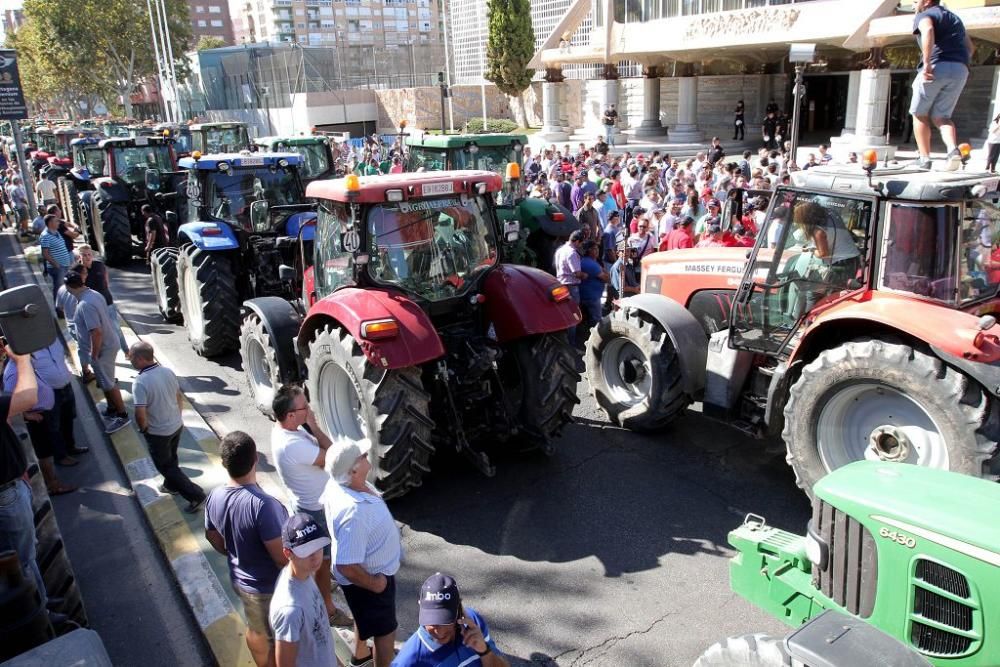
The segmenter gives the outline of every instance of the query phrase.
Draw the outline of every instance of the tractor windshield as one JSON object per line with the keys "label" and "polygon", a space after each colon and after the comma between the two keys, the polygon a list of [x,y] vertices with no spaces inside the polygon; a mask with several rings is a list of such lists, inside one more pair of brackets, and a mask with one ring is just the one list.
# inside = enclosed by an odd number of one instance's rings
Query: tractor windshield
{"label": "tractor windshield", "polygon": [[146,169],[154,169],[164,172],[172,171],[173,167],[171,161],[169,147],[165,145],[149,145],[145,146],[117,147],[113,149],[114,164],[117,175],[130,185],[135,185],[144,182]]}
{"label": "tractor windshield", "polygon": [[288,149],[302,156],[303,159],[300,167],[300,171],[302,179],[308,181],[317,178],[327,172],[331,168],[326,145],[321,143],[289,146]]}
{"label": "tractor windshield", "polygon": [[105,158],[104,151],[95,144],[87,146],[75,148],[74,165],[78,168],[86,168],[92,177],[104,174]]}
{"label": "tractor windshield", "polygon": [[988,202],[974,201],[965,205],[957,204],[942,205],[894,204],[891,209],[885,237],[886,255],[881,284],[883,288],[906,292],[958,306],[995,295],[1000,287],[1000,209]]}
{"label": "tractor windshield", "polygon": [[192,150],[192,137],[190,133],[184,132],[178,132],[173,135],[173,139],[175,143],[175,151],[179,153],[190,153]]}
{"label": "tractor windshield", "polygon": [[[254,201],[267,200],[270,206],[276,206],[303,203],[304,195],[295,171],[289,168],[279,168],[272,172],[269,168],[255,168],[253,169],[235,169],[224,172],[210,172],[207,180],[204,198],[211,216],[241,228],[251,230],[250,206]],[[292,213],[280,212],[285,218]]]}
{"label": "tractor windshield", "polygon": [[38,138],[38,143],[37,145],[38,149],[50,153],[55,153],[57,147],[57,143],[55,135],[50,133],[39,133]]}
{"label": "tractor windshield", "polygon": [[447,167],[447,153],[444,149],[413,146],[409,148],[408,159],[408,165],[407,170],[413,172],[421,170],[426,171],[444,171]]}
{"label": "tractor windshield", "polygon": [[464,293],[478,274],[497,263],[496,244],[486,202],[482,196],[471,197],[463,196],[380,205],[370,210],[367,219],[370,259],[368,266],[370,274],[376,282],[392,284],[428,300],[446,299]]}
{"label": "tractor windshield", "polygon": [[316,238],[314,249],[315,284],[317,295],[321,298],[333,292],[338,287],[355,284],[354,275],[354,256],[358,248],[351,239],[357,239],[357,232],[349,229],[349,216],[346,205],[342,203],[324,201],[317,212]]}
{"label": "tractor windshield", "polygon": [[506,174],[506,167],[513,159],[513,151],[508,145],[498,147],[478,147],[478,151],[474,153],[466,150],[458,150],[453,153],[453,164],[450,169],[476,169],[488,171],[502,175]]}
{"label": "tractor windshield", "polygon": [[230,128],[211,128],[203,129],[195,134],[192,144],[193,149],[207,154],[228,153],[236,153],[248,148],[250,143],[246,127],[232,127]]}

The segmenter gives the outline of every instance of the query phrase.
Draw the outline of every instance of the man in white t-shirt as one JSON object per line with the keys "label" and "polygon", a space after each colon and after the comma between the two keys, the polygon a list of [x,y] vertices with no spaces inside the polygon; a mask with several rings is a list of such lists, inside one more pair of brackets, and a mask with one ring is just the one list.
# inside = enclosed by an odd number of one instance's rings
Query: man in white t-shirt
{"label": "man in white t-shirt", "polygon": [[[327,449],[331,446],[331,440],[320,428],[301,387],[286,384],[276,392],[272,405],[276,423],[272,431],[271,442],[272,454],[279,476],[289,493],[293,506],[293,513],[304,513],[312,516],[319,525],[327,525],[320,498],[330,477],[324,469]],[[354,623],[350,615],[335,607],[331,597],[331,551],[328,544],[324,549],[323,562],[316,574],[316,581],[325,604],[331,625],[350,627]],[[308,431],[302,426],[308,426]]]}

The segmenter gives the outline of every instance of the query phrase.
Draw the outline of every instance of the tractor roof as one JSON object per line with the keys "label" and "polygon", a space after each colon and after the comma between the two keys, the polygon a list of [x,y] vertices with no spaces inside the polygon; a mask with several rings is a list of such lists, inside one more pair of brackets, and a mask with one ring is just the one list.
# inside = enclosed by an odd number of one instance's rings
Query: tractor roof
{"label": "tractor roof", "polygon": [[254,140],[254,144],[271,149],[279,149],[285,146],[314,145],[329,143],[326,137],[311,135],[305,135],[303,136],[295,136],[283,137],[279,136],[259,137]]}
{"label": "tractor roof", "polygon": [[189,126],[192,132],[199,131],[203,129],[228,129],[241,127],[245,128],[246,124],[241,122],[233,121],[227,121],[225,122],[215,122],[194,124]]}
{"label": "tractor roof", "polygon": [[91,135],[92,136],[79,137],[71,140],[70,143],[71,146],[81,146],[79,145],[97,146],[103,140],[99,137],[95,136]]}
{"label": "tractor roof", "polygon": [[499,192],[502,188],[502,178],[496,173],[479,170],[460,170],[443,172],[417,172],[359,177],[360,190],[355,195],[347,190],[347,178],[314,181],[307,186],[306,193],[307,197],[343,202],[352,201],[360,203],[382,203],[386,201],[386,191],[397,189],[402,190],[404,200],[417,199],[440,195],[465,193],[472,194],[477,183],[486,183],[487,192]]}
{"label": "tractor roof", "polygon": [[161,137],[153,135],[151,136],[144,135],[135,137],[117,137],[105,139],[100,142],[100,148],[111,147],[129,147],[155,145],[156,146],[163,145],[167,145],[165,140]]}
{"label": "tractor roof", "polygon": [[879,195],[886,198],[931,202],[953,201],[983,197],[1000,189],[1000,178],[986,172],[968,171],[925,171],[909,165],[891,165],[887,167],[878,167],[872,172],[871,183],[876,187],[882,185],[881,191],[873,190],[867,175],[859,165],[830,165],[792,172],[792,184],[797,187],[844,193]]}
{"label": "tractor roof", "polygon": [[523,146],[527,145],[527,136],[520,134],[477,134],[455,135],[435,135],[425,134],[419,137],[415,136],[409,136],[406,142],[408,146],[422,146],[445,149],[462,148],[471,143],[484,147],[508,146],[517,141]]}
{"label": "tractor roof", "polygon": [[186,169],[193,169],[209,171],[216,171],[220,163],[224,163],[236,168],[278,166],[281,161],[285,161],[290,166],[300,165],[302,160],[301,156],[295,153],[265,153],[261,152],[253,153],[245,153],[224,153],[203,155],[196,159],[192,157],[186,157],[179,160],[179,167]]}
{"label": "tractor roof", "polygon": [[152,127],[154,131],[161,133],[165,130],[168,130],[172,133],[179,133],[190,132],[189,126],[185,124],[171,123],[160,123]]}
{"label": "tractor roof", "polygon": [[83,133],[88,131],[82,128],[66,127],[54,128],[53,133],[57,136],[64,136],[72,134],[78,134]]}

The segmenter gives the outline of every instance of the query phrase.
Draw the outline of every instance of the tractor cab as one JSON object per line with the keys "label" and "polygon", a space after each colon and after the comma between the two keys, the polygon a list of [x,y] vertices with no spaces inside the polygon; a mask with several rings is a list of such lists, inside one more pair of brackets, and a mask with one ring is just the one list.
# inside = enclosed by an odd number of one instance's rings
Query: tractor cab
{"label": "tractor cab", "polygon": [[130,138],[105,139],[98,144],[103,151],[105,160],[103,174],[122,183],[137,192],[146,190],[146,171],[151,170],[158,172],[175,172],[176,161],[171,143],[161,137],[151,136],[138,136]]}
{"label": "tractor cab", "polygon": [[92,177],[104,174],[105,160],[105,154],[100,146],[101,138],[92,135],[81,137],[71,140],[70,149],[72,164],[71,172],[79,179],[89,181]]}
{"label": "tractor cab", "polygon": [[299,136],[297,137],[260,137],[254,140],[255,145],[268,152],[295,152],[301,156],[300,175],[304,185],[316,180],[333,178],[335,170],[335,161],[330,138],[318,136]]}
{"label": "tractor cab", "polygon": [[[321,298],[344,286],[362,284],[400,291],[417,301],[427,304],[461,297],[474,288],[485,272],[499,262],[500,228],[492,198],[501,188],[501,179],[495,174],[481,170],[431,174],[420,173],[370,177],[348,176],[344,179],[316,182],[307,187],[307,196],[320,200],[315,248],[315,298]],[[508,232],[516,239],[518,229],[511,227]]]}
{"label": "tractor cab", "polygon": [[[289,231],[285,227],[298,224],[296,214],[309,210],[313,207],[305,202],[305,195],[299,174],[302,158],[294,153],[229,153],[202,156],[195,151],[190,157],[180,159],[180,166],[189,171],[187,191],[189,221],[203,221],[196,224],[224,222],[229,230],[258,235],[271,234],[297,236],[298,228]],[[234,231],[227,231],[232,236]]]}
{"label": "tractor cab", "polygon": [[247,126],[243,123],[229,122],[209,123],[194,124],[189,127],[192,139],[191,146],[191,151],[198,151],[203,154],[236,153],[251,149],[252,145],[249,136]]}
{"label": "tractor cab", "polygon": [[159,136],[157,132],[154,129],[152,125],[138,123],[127,126],[126,129],[129,137],[133,138],[138,137],[144,137]]}
{"label": "tractor cab", "polygon": [[57,128],[53,133],[56,140],[56,148],[55,153],[47,158],[47,164],[42,167],[39,172],[40,177],[55,181],[59,178],[67,176],[73,166],[73,150],[72,143],[82,138],[88,138],[96,144],[102,135],[99,131],[82,128]]}
{"label": "tractor cab", "polygon": [[162,136],[174,142],[175,155],[179,158],[190,156],[192,149],[192,135],[189,126],[185,124],[169,123],[160,123],[153,127],[154,135]]}
{"label": "tractor cab", "polygon": [[53,129],[47,126],[42,126],[35,129],[35,149],[29,152],[30,167],[33,173],[37,176],[38,172],[47,162],[48,158],[55,154],[57,145]]}
{"label": "tractor cab", "polygon": [[126,138],[130,137],[129,127],[128,123],[121,121],[106,121],[102,123],[101,128],[105,136],[109,138]]}

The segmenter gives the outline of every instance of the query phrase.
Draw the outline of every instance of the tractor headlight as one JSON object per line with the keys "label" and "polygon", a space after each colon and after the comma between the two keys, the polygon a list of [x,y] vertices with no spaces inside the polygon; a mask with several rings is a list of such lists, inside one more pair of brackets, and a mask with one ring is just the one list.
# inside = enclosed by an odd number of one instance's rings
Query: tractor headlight
{"label": "tractor headlight", "polygon": [[807,527],[807,532],[805,540],[805,549],[807,557],[815,566],[821,570],[825,570],[829,559],[829,547],[815,529],[812,521],[810,520]]}
{"label": "tractor headlight", "polygon": [[217,165],[217,169],[221,172],[228,172],[230,168],[230,167],[229,163],[225,162],[219,162]]}
{"label": "tractor headlight", "polygon": [[280,159],[278,162],[278,166],[281,168],[287,168],[289,164],[287,160],[285,159]]}

